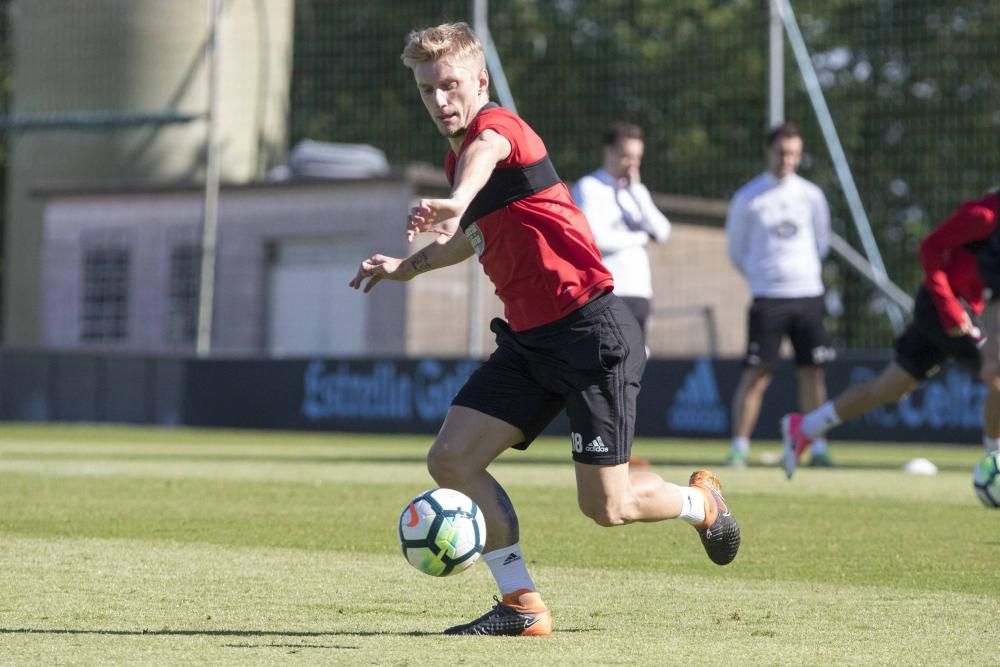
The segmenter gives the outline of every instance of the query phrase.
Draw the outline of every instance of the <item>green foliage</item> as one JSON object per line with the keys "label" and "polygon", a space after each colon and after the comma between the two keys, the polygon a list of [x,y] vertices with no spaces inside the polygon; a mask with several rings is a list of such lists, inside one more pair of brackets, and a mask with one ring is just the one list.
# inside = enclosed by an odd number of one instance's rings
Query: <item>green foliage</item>
{"label": "green foliage", "polygon": [[[0,645],[11,664],[144,663],[272,664],[291,654],[322,664],[422,664],[445,653],[454,664],[507,664],[515,640],[468,640],[437,635],[442,628],[485,611],[495,589],[483,564],[453,578],[437,579],[414,572],[398,551],[394,525],[411,495],[431,484],[424,467],[425,438],[176,430],[0,426],[0,564],[6,585],[0,611]],[[708,562],[693,531],[679,521],[603,529],[583,518],[576,506],[573,469],[563,441],[542,440],[526,452],[503,455],[492,468],[520,510],[523,546],[533,575],[555,613],[556,633],[551,639],[518,641],[517,657],[544,664],[663,664],[783,664],[910,664],[916,654],[927,664],[981,663],[1000,610],[1000,580],[994,560],[1000,512],[981,508],[971,492],[971,470],[980,452],[972,447],[834,446],[839,469],[803,470],[789,483],[775,466],[722,472],[723,484],[744,531],[744,546],[733,565],[720,568]],[[638,444],[667,480],[681,481],[696,466],[723,459],[724,443],[657,441]],[[933,478],[904,475],[902,463],[917,456],[933,459],[942,472]]]}
{"label": "green foliage", "polygon": [[[767,3],[762,0],[568,0],[561,2],[490,0],[488,21],[518,108],[544,139],[562,177],[572,181],[593,169],[599,160],[599,133],[612,120],[630,120],[644,127],[648,137],[643,177],[655,191],[728,199],[741,184],[763,169],[762,135],[767,122]],[[891,278],[908,291],[922,279],[915,253],[920,239],[962,199],[977,195],[996,181],[995,138],[1000,121],[1000,4],[986,0],[941,3],[930,0],[793,0],[795,10]],[[392,160],[439,162],[446,147],[430,125],[398,56],[406,31],[445,20],[470,19],[470,2],[375,2],[359,6],[303,0],[298,14],[292,136],[371,143],[386,150]],[[786,117],[801,122],[809,155],[802,173],[824,186],[832,205],[837,230],[860,248],[849,213],[790,49],[786,49]],[[873,289],[836,264],[827,278],[843,295],[848,314],[834,325],[840,346],[866,348],[887,346],[892,336]]]}

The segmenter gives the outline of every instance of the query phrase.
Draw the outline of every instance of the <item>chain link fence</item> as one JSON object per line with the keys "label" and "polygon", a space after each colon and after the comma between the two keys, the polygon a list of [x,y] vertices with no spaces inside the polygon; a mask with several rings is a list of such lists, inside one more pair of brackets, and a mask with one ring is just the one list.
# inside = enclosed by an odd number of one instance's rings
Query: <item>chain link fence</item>
{"label": "chain link fence", "polygon": [[[562,1],[490,0],[488,7],[489,26],[519,111],[542,136],[561,175],[569,182],[592,170],[599,159],[599,133],[610,120],[628,120],[642,125],[648,137],[643,177],[653,191],[726,201],[742,183],[764,169],[762,136],[767,126],[767,49],[768,3],[764,0],[709,1],[705,0],[566,0]],[[891,280],[911,292],[923,277],[916,254],[920,239],[962,199],[977,195],[998,181],[996,156],[1000,115],[1000,5],[990,1],[940,3],[933,0],[797,0],[792,3]],[[407,31],[449,20],[471,20],[471,2],[413,1],[405,3],[372,2],[362,6],[304,0],[298,4],[291,133],[293,140],[307,137],[376,144],[394,161],[439,161],[445,147],[426,118],[409,75],[397,58]],[[873,349],[890,345],[892,337],[883,299],[871,285],[835,258],[824,269],[834,311],[828,322],[841,349]],[[832,207],[835,230],[860,249],[860,242],[794,59],[785,47],[785,117],[802,125],[807,153],[800,172],[824,188]]]}
{"label": "chain link fence", "polygon": [[[486,15],[518,110],[544,138],[561,177],[571,182],[598,166],[601,130],[613,119],[641,124],[648,138],[642,176],[653,192],[707,203],[705,225],[722,225],[718,213],[737,188],[764,168],[763,136],[768,120],[768,0],[489,0]],[[891,280],[911,292],[923,277],[915,252],[921,238],[961,200],[976,195],[999,181],[996,157],[1000,117],[1000,4],[990,0],[943,2],[927,0],[793,0],[794,9]],[[373,145],[386,153],[391,163],[428,162],[439,166],[446,147],[426,117],[411,76],[398,59],[407,31],[445,21],[472,20],[472,0],[375,0],[365,3],[295,0],[287,146],[305,139]],[[893,339],[883,300],[872,286],[836,258],[829,259],[824,273],[836,309],[828,321],[840,349],[884,349]],[[832,206],[835,230],[860,249],[848,208],[794,58],[785,46],[785,116],[803,127],[807,154],[800,171],[824,189]],[[95,76],[91,58],[114,58],[95,45],[77,38],[63,41],[81,51],[52,58],[52,66],[79,67],[95,81],[57,79],[79,87],[82,102],[75,109],[19,107],[36,114],[73,111],[116,112],[142,124],[141,114],[158,114],[155,105],[122,106],[120,91],[129,87],[132,101],[142,100],[143,81]],[[53,4],[62,14],[46,22],[50,29],[70,30],[96,21],[102,31],[114,29],[110,16],[130,14],[137,6],[167,8],[160,0],[75,0]],[[30,7],[27,0],[6,0],[0,20],[0,90],[9,122],[19,82],[11,80],[11,17]],[[149,36],[151,63],[168,55],[170,30],[205,22],[202,0],[183,0],[198,20],[141,27]],[[172,110],[189,113],[193,128],[204,107],[193,92]],[[266,11],[235,31],[267,38]],[[134,126],[134,144],[152,140],[155,125]],[[59,127],[62,137],[86,135],[96,128],[82,125]],[[198,61],[180,61],[177,72],[189,65],[192,82],[204,74]],[[5,267],[20,238],[6,233]],[[173,171],[197,177],[199,166],[194,161]],[[132,56],[141,52],[133,42],[122,42]],[[261,150],[258,159],[274,161],[273,153]],[[249,0],[229,0],[229,12]],[[728,262],[723,252],[704,261]],[[676,289],[697,290],[698,286],[679,284]],[[264,164],[250,170],[262,176]]]}

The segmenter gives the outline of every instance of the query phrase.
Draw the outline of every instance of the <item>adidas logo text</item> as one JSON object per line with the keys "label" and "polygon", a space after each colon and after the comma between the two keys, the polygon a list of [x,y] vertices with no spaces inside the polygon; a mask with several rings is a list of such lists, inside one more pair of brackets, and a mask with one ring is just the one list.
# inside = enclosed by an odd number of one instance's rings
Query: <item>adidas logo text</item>
{"label": "adidas logo text", "polygon": [[517,554],[512,552],[505,558],[502,564],[505,566],[520,560],[522,559]]}

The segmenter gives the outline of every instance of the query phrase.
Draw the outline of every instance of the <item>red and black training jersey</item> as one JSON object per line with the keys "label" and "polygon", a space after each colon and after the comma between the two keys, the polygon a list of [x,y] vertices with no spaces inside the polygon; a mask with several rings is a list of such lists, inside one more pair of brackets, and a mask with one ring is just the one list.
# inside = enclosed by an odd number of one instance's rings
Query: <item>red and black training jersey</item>
{"label": "red and black training jersey", "polygon": [[983,293],[985,284],[977,262],[977,253],[998,227],[998,195],[992,194],[980,198],[963,202],[954,213],[931,232],[920,244],[920,257],[926,277],[925,284],[935,304],[941,323],[945,330],[960,326],[963,320],[964,310],[960,299],[965,302],[972,312],[978,314],[984,309]]}
{"label": "red and black training jersey", "polygon": [[[523,331],[558,320],[599,294],[613,288],[612,276],[602,263],[585,216],[575,205],[565,184],[558,180],[542,141],[524,121],[509,110],[490,104],[482,109],[469,126],[459,154],[483,131],[490,129],[507,139],[511,146],[510,155],[496,166],[490,180],[470,206],[461,225],[504,306],[505,317],[513,331]],[[449,149],[444,162],[449,182],[453,184],[459,156]]]}

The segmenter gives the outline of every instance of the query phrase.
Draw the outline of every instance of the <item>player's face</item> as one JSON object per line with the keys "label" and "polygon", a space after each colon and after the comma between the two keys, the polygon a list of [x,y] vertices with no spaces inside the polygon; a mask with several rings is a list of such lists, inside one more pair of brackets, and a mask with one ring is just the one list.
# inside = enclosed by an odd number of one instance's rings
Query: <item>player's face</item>
{"label": "player's face", "polygon": [[768,170],[779,179],[789,175],[796,171],[802,159],[803,143],[801,137],[779,137],[772,142],[768,149]]}
{"label": "player's face", "polygon": [[604,169],[614,178],[626,178],[630,171],[638,171],[641,166],[644,150],[644,143],[641,139],[633,138],[626,138],[613,145],[604,147]]}
{"label": "player's face", "polygon": [[486,100],[488,87],[488,75],[485,68],[480,66],[475,60],[456,60],[449,57],[433,62],[415,64],[413,71],[423,103],[441,134],[449,138],[461,137]]}

